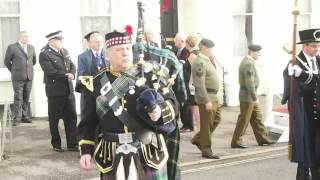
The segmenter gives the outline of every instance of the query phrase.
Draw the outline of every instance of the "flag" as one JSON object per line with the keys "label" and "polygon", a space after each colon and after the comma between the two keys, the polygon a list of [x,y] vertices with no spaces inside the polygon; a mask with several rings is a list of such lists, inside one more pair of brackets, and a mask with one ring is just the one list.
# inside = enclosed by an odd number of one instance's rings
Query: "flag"
{"label": "flag", "polygon": [[161,13],[163,13],[169,10],[170,6],[170,0],[160,0],[160,3]]}

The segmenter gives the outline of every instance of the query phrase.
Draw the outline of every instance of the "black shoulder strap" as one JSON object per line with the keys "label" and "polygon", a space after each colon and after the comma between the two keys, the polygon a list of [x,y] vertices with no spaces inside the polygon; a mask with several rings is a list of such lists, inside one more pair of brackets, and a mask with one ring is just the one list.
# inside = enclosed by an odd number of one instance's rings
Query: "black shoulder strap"
{"label": "black shoulder strap", "polygon": [[112,88],[112,86],[105,72],[100,80],[102,87],[100,91],[102,95],[106,97],[108,102],[109,108],[110,106],[113,111],[114,115],[125,125],[127,126],[129,130],[134,130],[142,127],[140,125],[134,118],[133,119],[130,115],[126,110],[125,112],[119,101],[118,97],[115,93]]}

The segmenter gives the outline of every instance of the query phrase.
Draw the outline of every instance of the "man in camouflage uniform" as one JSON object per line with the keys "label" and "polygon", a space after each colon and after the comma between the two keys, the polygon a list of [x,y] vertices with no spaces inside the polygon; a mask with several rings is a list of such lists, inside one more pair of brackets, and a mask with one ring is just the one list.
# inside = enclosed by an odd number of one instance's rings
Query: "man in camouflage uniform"
{"label": "man in camouflage uniform", "polygon": [[254,134],[259,145],[260,146],[274,144],[274,142],[270,141],[267,135],[268,135],[267,130],[264,125],[262,121],[262,115],[257,96],[257,89],[259,85],[259,79],[255,65],[254,61],[258,59],[260,55],[260,50],[262,49],[260,45],[251,45],[247,48],[249,49],[248,55],[244,58],[240,64],[239,69],[239,78],[240,90],[239,94],[240,108],[240,113],[233,136],[231,143],[231,148],[245,148],[249,147],[242,143],[242,138],[249,123],[251,124]]}

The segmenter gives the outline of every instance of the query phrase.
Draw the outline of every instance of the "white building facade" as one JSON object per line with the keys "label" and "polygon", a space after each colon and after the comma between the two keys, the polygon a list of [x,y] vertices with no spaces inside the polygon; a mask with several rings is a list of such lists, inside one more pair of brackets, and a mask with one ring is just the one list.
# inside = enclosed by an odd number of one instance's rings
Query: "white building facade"
{"label": "white building facade", "polygon": [[[273,93],[281,94],[283,85],[282,78],[282,72],[291,57],[282,48],[286,43],[290,45],[292,40],[293,18],[291,11],[293,7],[293,0],[227,0],[223,1],[213,0],[177,0],[178,8],[178,23],[179,31],[186,34],[199,33],[205,37],[212,39],[216,44],[215,55],[221,65],[228,72],[225,76],[225,89],[227,96],[227,103],[232,106],[238,104],[238,65],[247,52],[248,41],[262,45],[263,49],[261,58],[257,63],[261,81],[260,94],[264,94],[271,89]],[[64,32],[64,46],[69,52],[73,61],[77,66],[77,57],[86,47],[83,36],[93,30],[98,30],[104,34],[113,30],[123,28],[128,24],[132,25],[135,31],[137,24],[137,0],[132,0],[12,0],[0,0],[0,90],[1,94],[0,102],[13,101],[13,93],[9,71],[5,67],[3,63],[6,47],[10,44],[16,42],[19,31],[25,30],[29,32],[31,45],[35,45],[37,57],[41,49],[48,41],[44,38],[48,33],[60,30]],[[43,80],[43,73],[37,60],[31,98],[32,113],[36,117],[42,117],[47,116],[47,99],[45,95]],[[320,7],[320,0],[300,0],[299,5],[301,13],[298,20],[298,29],[315,28],[320,28],[320,12],[315,11],[315,7]],[[159,0],[145,0],[145,14],[146,26],[156,34],[160,34],[160,7]],[[77,110],[79,113],[79,96],[77,92]]]}

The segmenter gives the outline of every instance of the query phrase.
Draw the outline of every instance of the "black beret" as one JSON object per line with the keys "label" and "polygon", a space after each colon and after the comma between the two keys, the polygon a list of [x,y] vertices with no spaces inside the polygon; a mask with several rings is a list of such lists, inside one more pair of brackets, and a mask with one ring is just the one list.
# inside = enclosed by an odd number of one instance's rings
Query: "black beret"
{"label": "black beret", "polygon": [[93,31],[88,33],[84,36],[84,40],[85,38],[88,42],[89,41],[92,34],[97,33],[101,33],[98,31]]}
{"label": "black beret", "polygon": [[214,42],[212,40],[204,38],[204,39],[201,40],[199,44],[209,48],[211,48],[215,46]]}
{"label": "black beret", "polygon": [[55,39],[59,39],[59,40],[63,39],[62,32],[63,31],[55,31],[57,32],[53,32],[45,36],[48,40]]}
{"label": "black beret", "polygon": [[299,31],[300,42],[296,43],[298,44],[301,44],[313,42],[320,42],[320,29],[309,29],[305,30]]}
{"label": "black beret", "polygon": [[263,48],[259,45],[255,44],[252,44],[248,46],[248,49],[251,51],[255,51],[253,52],[259,51]]}

